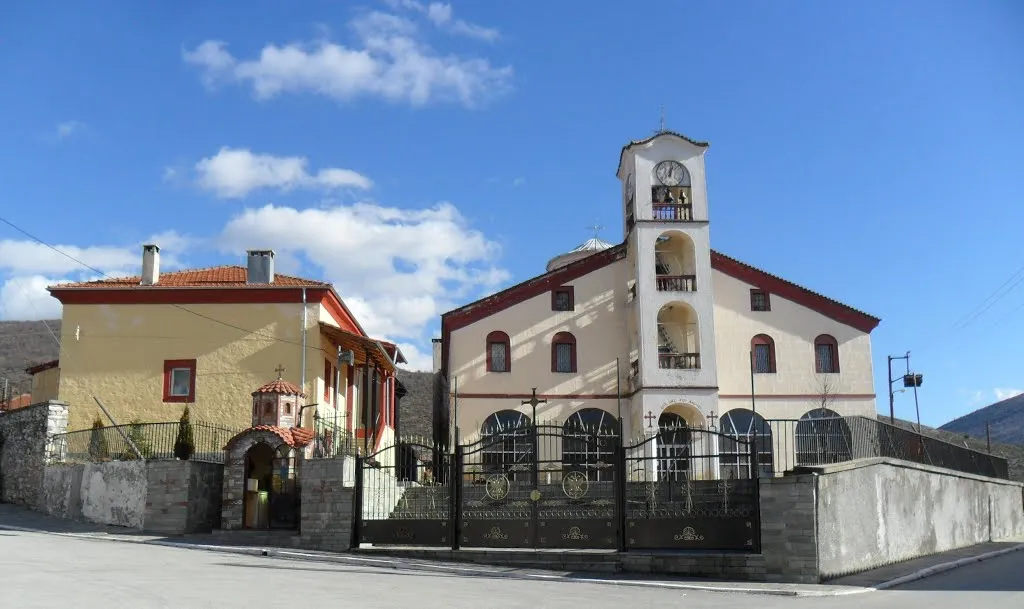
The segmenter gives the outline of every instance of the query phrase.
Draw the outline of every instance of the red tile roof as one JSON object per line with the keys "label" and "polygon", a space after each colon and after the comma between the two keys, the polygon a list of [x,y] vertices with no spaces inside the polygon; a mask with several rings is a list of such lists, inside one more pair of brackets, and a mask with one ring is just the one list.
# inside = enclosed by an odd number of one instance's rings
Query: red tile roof
{"label": "red tile roof", "polygon": [[225,447],[226,450],[238,439],[253,432],[264,431],[272,433],[276,435],[286,444],[294,448],[300,448],[309,444],[313,439],[315,435],[313,429],[299,428],[293,427],[289,428],[267,425],[258,425],[245,430],[230,439]]}
{"label": "red tile roof", "polygon": [[17,396],[13,396],[9,401],[0,400],[0,411],[7,411],[14,410],[26,407],[32,405],[32,398],[31,394],[22,394]]}
{"label": "red tile roof", "polygon": [[294,395],[305,397],[305,395],[299,387],[289,382],[279,378],[264,385],[251,394],[254,396],[260,394],[266,394],[271,393],[275,394]]}
{"label": "red tile roof", "polygon": [[283,287],[332,287],[329,283],[279,274],[275,274],[273,284],[246,284],[247,268],[239,265],[226,265],[199,269],[191,269],[160,274],[157,284],[144,286],[140,285],[141,277],[137,276],[73,283],[58,284],[51,289],[88,288],[139,288],[146,289],[196,287],[246,287],[250,288]]}

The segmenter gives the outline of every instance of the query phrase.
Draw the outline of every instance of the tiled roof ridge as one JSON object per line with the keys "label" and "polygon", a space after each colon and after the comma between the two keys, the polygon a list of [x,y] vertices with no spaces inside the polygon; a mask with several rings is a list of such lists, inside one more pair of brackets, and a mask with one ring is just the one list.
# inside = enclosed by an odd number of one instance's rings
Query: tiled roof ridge
{"label": "tiled roof ridge", "polygon": [[[188,285],[169,285],[162,283],[169,278],[181,277],[225,270],[235,270],[243,272],[247,276],[248,270],[246,266],[235,264],[227,264],[196,268],[183,269],[161,273],[160,279],[155,286],[140,286],[141,274],[118,278],[106,278],[89,281],[64,283],[50,286],[54,289],[61,289],[93,287],[107,287],[118,288],[131,286],[132,287],[156,288],[189,287]],[[275,284],[278,279],[293,282],[298,282],[327,287],[333,286],[330,282],[280,273],[275,273]],[[273,284],[246,284],[245,287],[283,287]],[[240,283],[239,279],[222,282],[225,283]],[[206,283],[216,283],[217,280],[209,279]],[[196,283],[204,283],[203,279],[196,279]]]}

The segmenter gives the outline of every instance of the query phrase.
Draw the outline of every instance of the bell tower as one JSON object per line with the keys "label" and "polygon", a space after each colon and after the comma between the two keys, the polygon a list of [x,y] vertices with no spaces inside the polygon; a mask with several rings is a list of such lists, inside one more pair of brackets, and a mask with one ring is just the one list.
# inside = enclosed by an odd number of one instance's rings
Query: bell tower
{"label": "bell tower", "polygon": [[623,185],[624,236],[632,263],[627,312],[631,341],[629,385],[634,394],[630,410],[632,432],[657,430],[657,418],[668,404],[680,404],[674,411],[685,412],[686,425],[707,427],[708,415],[718,414],[717,380],[709,225],[704,158],[708,145],[662,128],[652,137],[626,145],[621,152],[618,175]]}

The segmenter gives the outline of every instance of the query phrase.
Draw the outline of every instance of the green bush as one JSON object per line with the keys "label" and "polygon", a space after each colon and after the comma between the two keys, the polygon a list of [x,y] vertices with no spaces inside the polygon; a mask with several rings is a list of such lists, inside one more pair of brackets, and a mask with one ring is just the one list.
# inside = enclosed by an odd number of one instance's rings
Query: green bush
{"label": "green bush", "polygon": [[182,460],[188,460],[195,451],[193,429],[190,419],[190,412],[187,404],[180,419],[177,437],[174,446],[174,454],[177,459]]}
{"label": "green bush", "polygon": [[89,454],[92,460],[97,461],[105,460],[109,458],[109,453],[107,441],[104,431],[105,429],[102,421],[98,413],[93,422],[89,445]]}
{"label": "green bush", "polygon": [[[129,431],[127,435],[130,441],[134,444],[141,454],[143,459],[149,459],[153,453],[151,444],[145,434],[144,424],[137,419],[133,419],[130,423]],[[124,460],[132,460],[137,459],[136,454],[129,445],[126,445],[121,458]]]}

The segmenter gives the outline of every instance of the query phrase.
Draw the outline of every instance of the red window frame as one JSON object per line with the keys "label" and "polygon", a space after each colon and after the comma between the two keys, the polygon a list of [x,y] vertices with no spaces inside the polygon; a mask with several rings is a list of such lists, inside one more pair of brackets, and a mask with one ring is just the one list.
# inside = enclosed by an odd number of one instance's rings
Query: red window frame
{"label": "red window frame", "polygon": [[[551,343],[551,371],[557,373],[577,373],[577,342],[575,336],[568,332],[558,332],[553,337]],[[570,371],[561,371],[557,369],[557,345],[566,344],[570,346]]]}
{"label": "red window frame", "polygon": [[[767,345],[769,350],[769,370],[765,371],[761,371],[754,368],[754,373],[763,374],[777,372],[776,361],[776,355],[774,341],[771,337],[765,334],[758,334],[751,339],[751,357],[754,358],[755,348],[756,345]],[[754,366],[755,359],[750,364]]]}
{"label": "red window frame", "polygon": [[334,371],[334,367],[331,361],[325,359],[324,380],[324,399],[326,403],[331,403],[333,393]]}
{"label": "red window frame", "polygon": [[[163,372],[163,403],[190,403],[195,401],[196,376],[197,360],[193,359],[184,359],[180,360],[165,360]],[[171,391],[172,371],[176,369],[188,369],[190,374],[190,383],[188,396],[179,396],[171,395]]]}
{"label": "red window frame", "polygon": [[[822,334],[815,338],[814,345],[815,369],[816,373],[823,373],[827,374],[840,372],[840,365],[838,349],[838,342],[833,336],[826,334]],[[831,350],[832,370],[822,370],[823,363],[819,357],[819,346],[827,345]]]}
{"label": "red window frame", "polygon": [[[504,331],[491,331],[486,338],[486,371],[500,373],[511,372],[511,353],[509,336]],[[505,363],[506,365],[504,370],[494,370],[492,358],[492,345],[499,344],[504,347],[505,355]]]}
{"label": "red window frame", "polygon": [[[566,312],[567,311],[573,311],[575,307],[574,286],[561,286],[553,289],[551,292],[551,305],[552,311]],[[568,309],[558,309],[556,306],[557,298],[560,293],[564,293],[568,295]]]}
{"label": "red window frame", "polygon": [[[771,310],[770,296],[768,291],[758,288],[750,289],[750,303],[751,311],[764,312],[770,312]],[[764,308],[756,308],[755,303],[755,296],[763,296],[764,302]]]}

